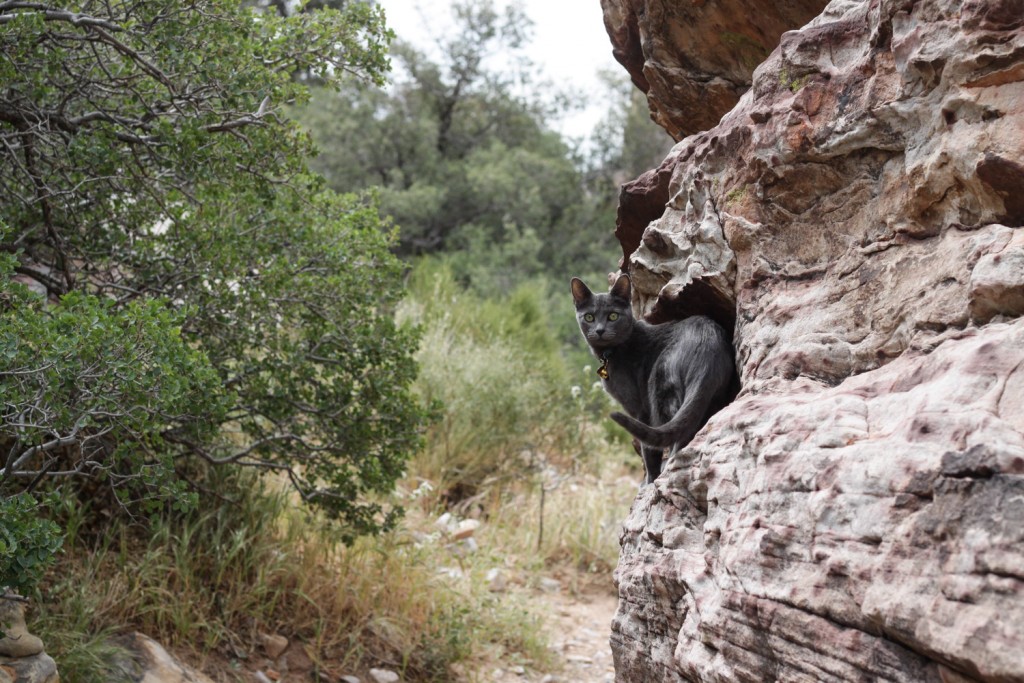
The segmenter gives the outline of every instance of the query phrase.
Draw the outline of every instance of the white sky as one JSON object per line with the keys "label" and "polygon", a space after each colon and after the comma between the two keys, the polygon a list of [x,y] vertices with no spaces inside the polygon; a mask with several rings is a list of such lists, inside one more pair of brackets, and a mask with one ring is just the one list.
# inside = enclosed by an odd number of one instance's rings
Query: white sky
{"label": "white sky", "polygon": [[[600,0],[518,0],[533,23],[533,39],[523,50],[540,70],[543,78],[560,85],[569,85],[587,95],[586,100],[594,103],[582,111],[568,116],[556,126],[562,133],[575,138],[585,137],[607,108],[607,91],[600,84],[597,75],[600,70],[612,70],[625,77],[626,71],[612,57],[612,46],[604,27]],[[452,0],[376,0],[385,10],[389,26],[402,38],[429,52],[431,31],[450,25]],[[509,4],[509,0],[494,0],[495,7],[501,9]]]}

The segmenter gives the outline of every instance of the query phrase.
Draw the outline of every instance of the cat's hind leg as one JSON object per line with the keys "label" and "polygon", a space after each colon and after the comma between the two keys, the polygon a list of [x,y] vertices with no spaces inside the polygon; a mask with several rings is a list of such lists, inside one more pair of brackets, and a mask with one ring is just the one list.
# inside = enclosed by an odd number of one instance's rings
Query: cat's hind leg
{"label": "cat's hind leg", "polygon": [[651,484],[661,473],[663,450],[658,449],[641,443],[641,452],[644,462],[646,475],[644,483]]}
{"label": "cat's hind leg", "polygon": [[[652,386],[649,399],[653,409],[651,426],[657,427],[666,423],[671,419],[681,405],[684,392],[682,386],[672,378],[664,378],[660,380],[660,386]],[[665,452],[663,448],[642,444],[642,455],[645,463],[646,475],[645,483],[650,484],[661,474]],[[674,446],[672,452],[676,450]]]}

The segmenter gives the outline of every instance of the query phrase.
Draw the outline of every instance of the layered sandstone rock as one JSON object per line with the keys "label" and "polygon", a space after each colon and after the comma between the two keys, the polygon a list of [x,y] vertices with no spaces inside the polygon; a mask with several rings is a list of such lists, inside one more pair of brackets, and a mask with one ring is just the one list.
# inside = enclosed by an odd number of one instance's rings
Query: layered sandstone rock
{"label": "layered sandstone rock", "polygon": [[827,0],[780,0],[755,4],[742,0],[601,0],[607,30],[612,40],[614,57],[629,71],[634,84],[647,94],[653,118],[676,139],[711,127],[734,106],[750,85],[751,73],[777,44],[782,33],[811,19],[825,6]]}
{"label": "layered sandstone rock", "polygon": [[1024,198],[1024,0],[835,0],[809,25],[784,35],[780,45],[755,72],[751,89],[716,127],[682,141],[632,201],[637,213],[623,212],[618,230],[635,284],[637,310],[661,318],[701,312],[732,316],[743,393],[666,465],[664,476],[640,494],[625,526],[617,578],[621,600],[612,635],[618,681],[1024,681]]}

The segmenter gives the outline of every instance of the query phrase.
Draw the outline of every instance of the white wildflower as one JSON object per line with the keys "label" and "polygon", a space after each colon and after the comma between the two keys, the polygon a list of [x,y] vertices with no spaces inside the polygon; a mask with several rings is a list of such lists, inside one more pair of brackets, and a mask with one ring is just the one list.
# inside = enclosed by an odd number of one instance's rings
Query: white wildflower
{"label": "white wildflower", "polygon": [[413,500],[417,500],[427,495],[435,489],[430,482],[424,479],[415,490],[408,496]]}

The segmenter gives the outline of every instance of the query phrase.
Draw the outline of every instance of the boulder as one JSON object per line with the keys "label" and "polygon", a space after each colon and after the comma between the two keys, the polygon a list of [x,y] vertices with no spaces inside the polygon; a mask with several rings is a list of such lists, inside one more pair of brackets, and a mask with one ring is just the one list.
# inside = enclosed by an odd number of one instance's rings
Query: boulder
{"label": "boulder", "polygon": [[27,657],[40,654],[44,649],[41,639],[29,632],[26,627],[25,616],[26,603],[20,599],[15,599],[0,597],[0,629],[4,635],[0,639],[0,656],[12,658]]}
{"label": "boulder", "polygon": [[55,661],[44,652],[38,654],[16,658],[0,656],[0,683],[59,683],[60,679]]}
{"label": "boulder", "polygon": [[158,642],[141,633],[137,632],[119,640],[118,645],[125,649],[127,656],[117,662],[124,679],[145,683],[213,683],[209,677],[177,660]]}

